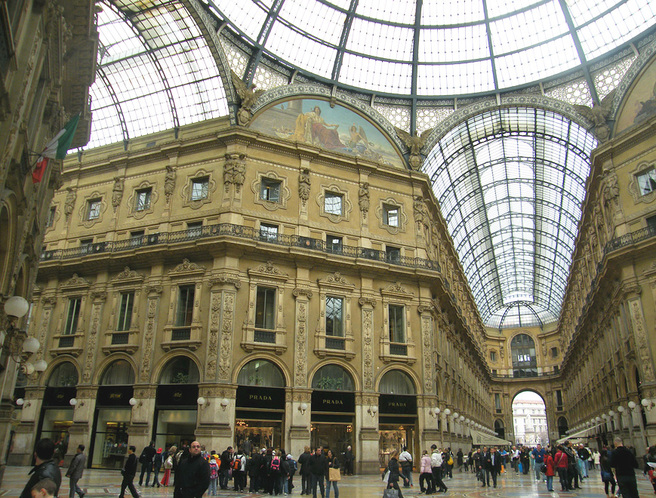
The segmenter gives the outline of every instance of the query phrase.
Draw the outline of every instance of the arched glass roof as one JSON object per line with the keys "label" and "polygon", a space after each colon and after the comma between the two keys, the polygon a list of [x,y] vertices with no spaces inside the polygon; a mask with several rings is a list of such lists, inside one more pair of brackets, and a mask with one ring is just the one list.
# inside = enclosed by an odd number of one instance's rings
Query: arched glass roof
{"label": "arched glass roof", "polygon": [[590,155],[597,142],[593,136],[580,126],[558,114],[541,109],[520,107],[497,109],[477,115],[455,127],[444,136],[426,159],[425,170],[432,180],[434,192],[442,210],[483,321],[490,327],[513,327],[539,325],[557,320],[565,292],[590,166]]}
{"label": "arched glass roof", "polygon": [[182,1],[148,1],[138,2],[118,0],[109,2],[102,1],[97,4],[102,10],[98,15],[99,48],[95,83],[91,88],[92,131],[89,147],[124,141],[134,137],[165,130],[176,129],[184,125],[228,114],[227,101],[216,63],[206,40]]}
{"label": "arched glass roof", "polygon": [[656,2],[649,0],[315,0],[205,0],[213,13],[254,46],[256,54],[247,70],[253,73],[262,53],[284,64],[332,83],[383,94],[422,96],[450,96],[497,92],[534,83],[583,66],[627,43],[655,24]]}

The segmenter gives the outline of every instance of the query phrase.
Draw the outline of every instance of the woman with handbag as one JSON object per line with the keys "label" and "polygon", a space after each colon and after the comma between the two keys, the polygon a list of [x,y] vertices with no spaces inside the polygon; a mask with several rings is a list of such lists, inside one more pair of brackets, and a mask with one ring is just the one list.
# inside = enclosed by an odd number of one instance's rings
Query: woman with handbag
{"label": "woman with handbag", "polygon": [[[606,495],[608,498],[615,497],[616,482],[611,469],[609,462],[608,453],[607,449],[602,449],[600,453],[600,469],[602,481],[604,485]],[[610,495],[609,492],[609,486],[610,488]]]}
{"label": "woman with handbag", "polygon": [[[400,451],[396,450],[390,455],[390,458],[387,469],[389,473],[387,484],[387,488],[384,494],[384,498],[395,498],[393,497],[403,498],[403,496],[400,488],[398,482],[401,475],[398,459]],[[395,494],[392,489],[396,491]]]}
{"label": "woman with handbag", "polygon": [[341,480],[340,469],[340,465],[337,457],[333,454],[331,450],[328,450],[327,456],[328,462],[328,474],[326,477],[327,483],[326,498],[330,498],[330,495],[331,485],[333,486],[335,498],[339,498],[338,480]]}

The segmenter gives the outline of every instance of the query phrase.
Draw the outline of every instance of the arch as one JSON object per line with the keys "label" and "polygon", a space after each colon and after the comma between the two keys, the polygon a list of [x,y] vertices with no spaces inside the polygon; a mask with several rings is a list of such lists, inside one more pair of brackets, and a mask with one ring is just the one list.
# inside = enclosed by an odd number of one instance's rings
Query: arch
{"label": "arch", "polygon": [[567,436],[567,432],[569,429],[567,418],[563,416],[560,416],[557,420],[557,426],[559,437],[563,437]]}
{"label": "arch", "polygon": [[[153,381],[157,384],[162,377],[164,369],[172,359],[182,356],[186,357],[194,363],[199,373],[199,383],[203,382],[202,376],[200,377],[202,370],[200,361],[198,360],[196,356],[187,351],[180,350],[170,352],[160,359],[156,367],[151,374],[151,379],[157,379]],[[138,368],[134,370],[138,373]]]}
{"label": "arch", "polygon": [[501,439],[505,439],[505,426],[503,420],[499,419],[494,420],[494,431],[496,432],[497,436],[501,438]]}
{"label": "arch", "polygon": [[158,380],[158,384],[196,384],[200,383],[200,375],[198,367],[195,361],[189,355],[177,355],[167,361],[162,369]]}
{"label": "arch", "polygon": [[127,360],[123,359],[116,359],[104,368],[100,383],[100,385],[133,385],[135,382],[135,371]]}
{"label": "arch", "polygon": [[79,381],[79,373],[78,369],[74,363],[70,361],[63,361],[54,366],[47,377],[47,381],[46,383],[47,387],[76,387]]}
{"label": "arch", "polygon": [[101,385],[101,380],[107,368],[114,362],[123,360],[127,362],[132,370],[135,372],[135,377],[137,377],[139,372],[137,365],[134,360],[132,356],[125,353],[118,352],[110,355],[101,362],[99,362],[95,370],[94,375],[92,382],[98,385]]}
{"label": "arch", "polygon": [[346,391],[353,392],[357,390],[355,377],[352,371],[344,365],[334,362],[327,362],[322,365],[315,368],[310,376],[312,378],[311,387],[313,389],[337,391]]}
{"label": "arch", "polygon": [[397,368],[391,368],[381,374],[377,387],[377,391],[382,394],[414,395],[418,394],[416,386],[418,385],[413,378],[407,371]]}
{"label": "arch", "polygon": [[0,294],[7,295],[10,291],[13,255],[16,247],[13,242],[16,238],[17,224],[15,212],[15,197],[12,192],[8,190],[4,190],[0,199],[0,236],[0,273],[3,277],[0,280]]}
{"label": "arch", "polygon": [[237,378],[237,385],[246,386],[273,387],[282,388],[286,387],[285,377],[282,371],[277,364],[265,359],[253,359],[244,365],[239,371]]}
{"label": "arch", "polygon": [[532,377],[537,376],[537,362],[535,342],[533,338],[528,334],[524,333],[518,333],[511,339],[510,344],[513,372],[513,377]]}
{"label": "arch", "polygon": [[286,365],[281,362],[276,356],[263,354],[261,355],[251,355],[243,359],[233,370],[233,383],[239,385],[238,379],[242,369],[250,362],[258,360],[262,361],[263,360],[274,364],[282,374],[284,379],[284,386],[291,386],[291,377],[287,369]]}

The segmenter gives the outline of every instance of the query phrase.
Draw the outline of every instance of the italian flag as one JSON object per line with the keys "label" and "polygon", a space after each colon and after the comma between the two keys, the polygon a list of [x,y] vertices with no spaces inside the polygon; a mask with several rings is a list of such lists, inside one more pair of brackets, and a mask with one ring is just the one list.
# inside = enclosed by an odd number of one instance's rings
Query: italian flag
{"label": "italian flag", "polygon": [[48,163],[50,159],[64,159],[71,144],[78,125],[80,115],[78,114],[69,121],[62,130],[60,130],[54,138],[48,143],[38,159],[32,174],[33,183],[39,183],[42,179]]}

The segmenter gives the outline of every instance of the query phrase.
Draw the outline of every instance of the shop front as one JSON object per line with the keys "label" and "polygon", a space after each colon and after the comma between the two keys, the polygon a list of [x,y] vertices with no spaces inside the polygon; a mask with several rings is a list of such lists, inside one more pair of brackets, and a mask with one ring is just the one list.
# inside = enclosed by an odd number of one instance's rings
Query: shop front
{"label": "shop front", "polygon": [[260,448],[283,448],[283,436],[285,400],[285,388],[268,387],[240,386],[237,388],[236,399],[235,447],[248,451]]}
{"label": "shop front", "polygon": [[341,456],[346,450],[348,446],[353,446],[355,419],[355,394],[351,392],[331,391],[320,391],[316,390],[312,392],[311,410],[311,443],[312,449],[321,446],[325,449],[331,449],[335,455]]}
{"label": "shop front", "polygon": [[44,438],[48,438],[55,442],[64,453],[60,456],[63,458],[67,451],[69,438],[69,430],[73,423],[73,418],[74,410],[69,401],[76,397],[77,388],[73,387],[46,387],[44,394],[43,403],[37,433],[36,441]]}
{"label": "shop front", "polygon": [[133,395],[133,386],[99,386],[97,400],[92,429],[91,442],[89,450],[91,468],[121,469],[127,455],[128,443],[128,429],[131,419],[132,410],[129,401]]}
{"label": "shop front", "polygon": [[167,449],[174,445],[180,449],[184,446],[188,446],[194,441],[197,422],[197,402],[199,391],[197,384],[181,384],[179,385],[160,385],[157,389],[154,419],[155,434],[154,439],[156,447]]}

